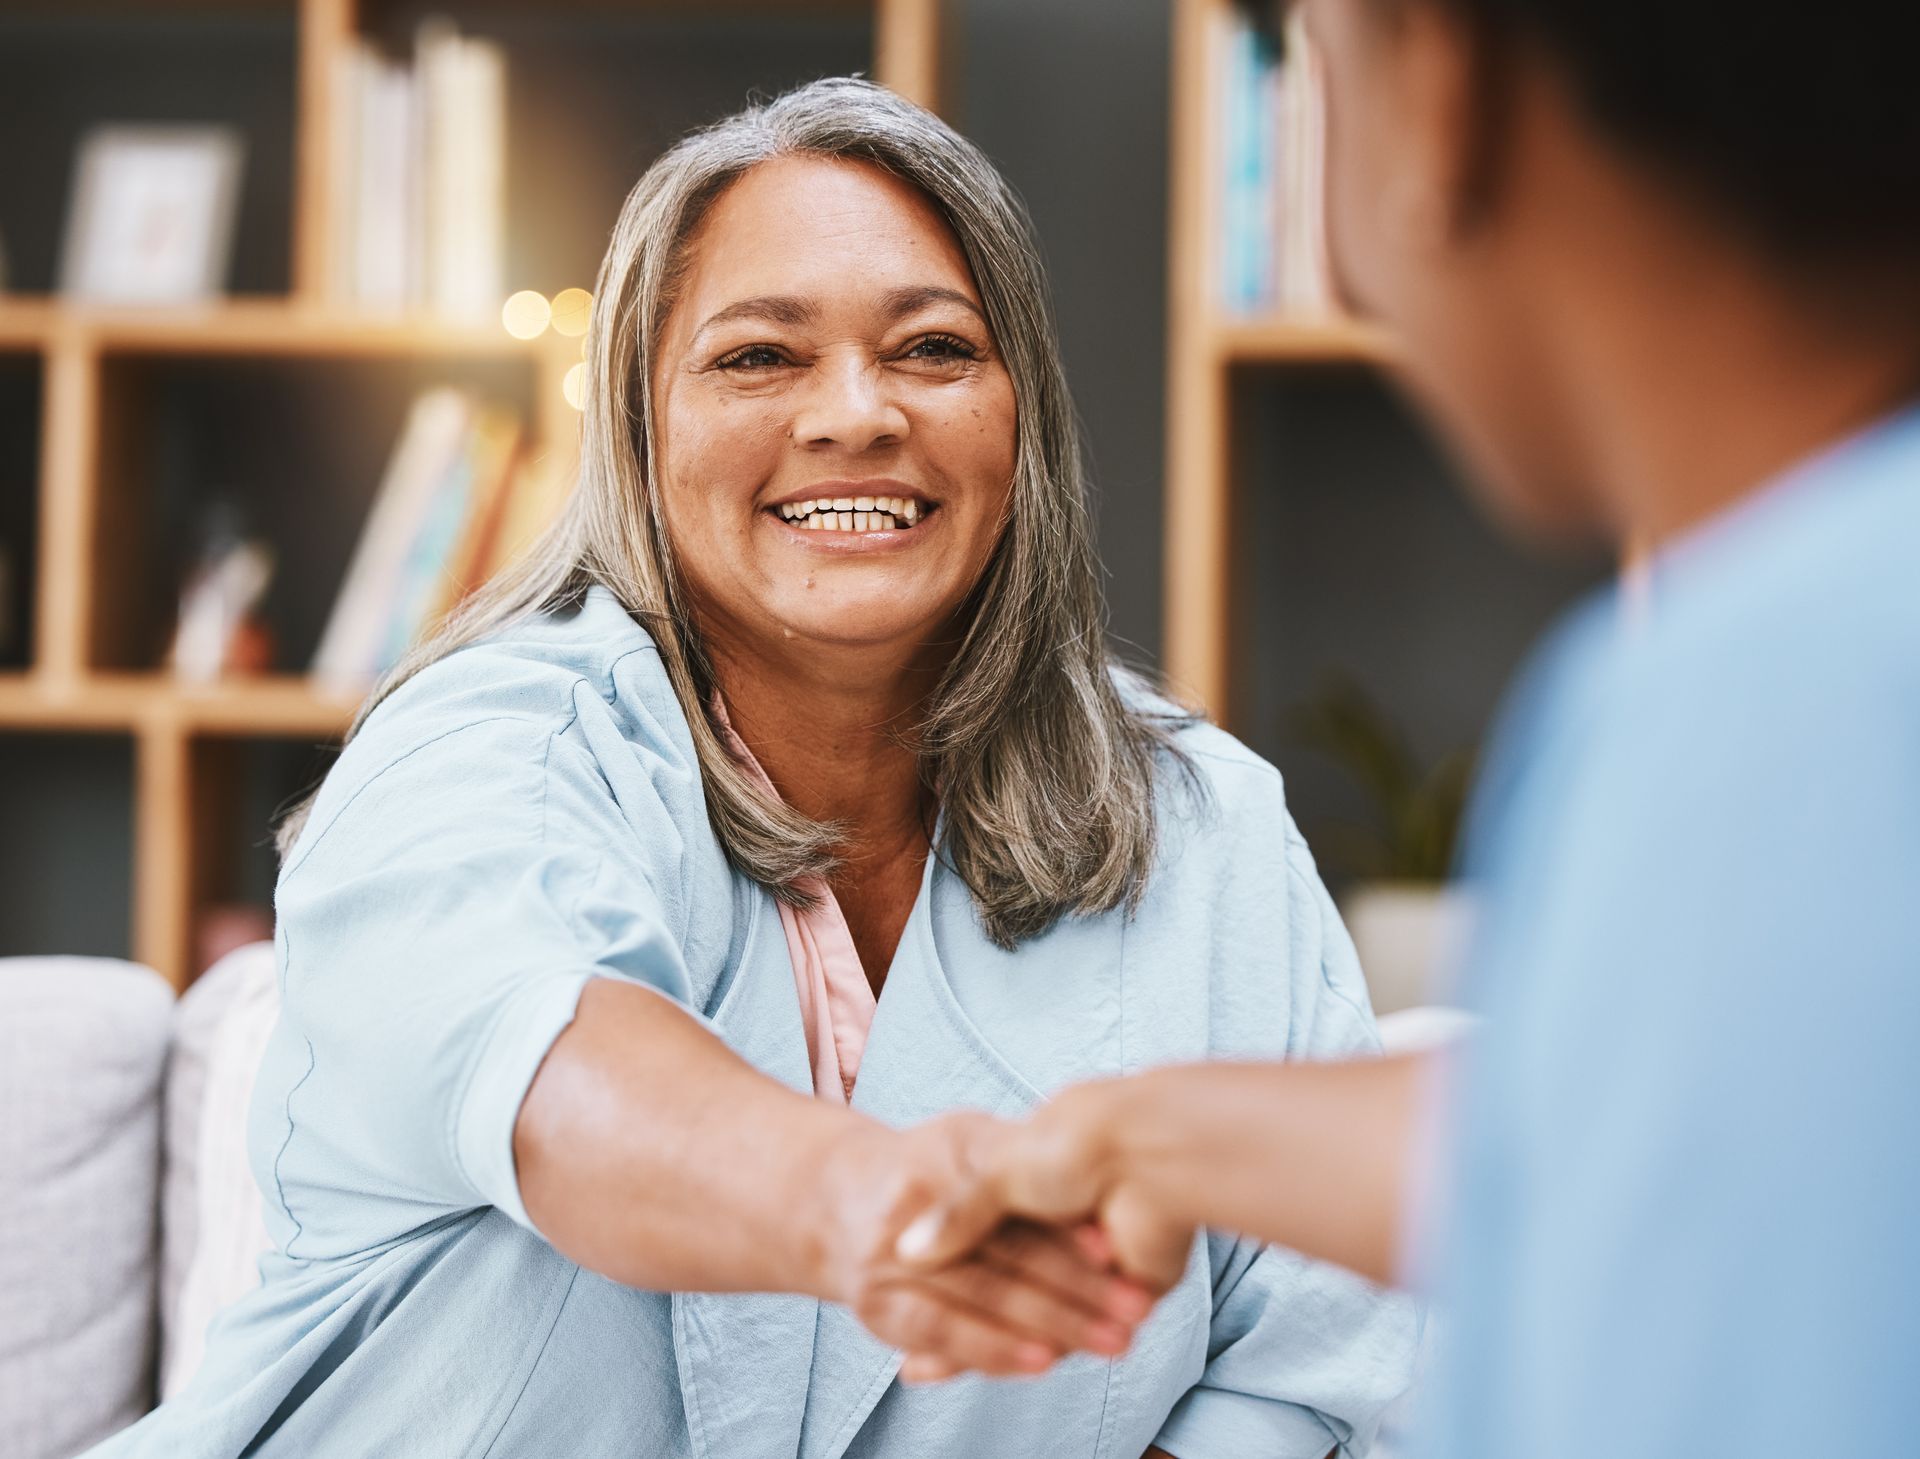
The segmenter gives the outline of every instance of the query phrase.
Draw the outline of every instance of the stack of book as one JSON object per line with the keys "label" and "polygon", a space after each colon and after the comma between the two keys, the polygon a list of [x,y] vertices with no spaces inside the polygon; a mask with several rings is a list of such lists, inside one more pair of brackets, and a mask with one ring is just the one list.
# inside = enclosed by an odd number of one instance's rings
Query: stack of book
{"label": "stack of book", "polygon": [[504,52],[494,43],[462,36],[449,21],[435,17],[418,26],[412,65],[390,60],[363,38],[352,40],[334,57],[337,97],[330,177],[334,289],[339,303],[375,310],[432,312],[451,319],[478,322],[496,317],[504,292],[506,84]]}
{"label": "stack of book", "polygon": [[310,672],[325,690],[361,693],[470,593],[498,572],[551,521],[569,483],[554,463],[531,461],[525,450],[521,423],[512,410],[477,400],[449,386],[422,392],[411,407],[324,630]]}
{"label": "stack of book", "polygon": [[1223,22],[1217,40],[1216,74],[1221,75],[1222,207],[1220,274],[1225,308],[1233,314],[1306,316],[1330,313],[1333,303],[1325,235],[1324,188],[1325,118],[1323,80],[1295,6],[1289,17],[1283,60],[1272,39],[1251,17],[1236,7]]}

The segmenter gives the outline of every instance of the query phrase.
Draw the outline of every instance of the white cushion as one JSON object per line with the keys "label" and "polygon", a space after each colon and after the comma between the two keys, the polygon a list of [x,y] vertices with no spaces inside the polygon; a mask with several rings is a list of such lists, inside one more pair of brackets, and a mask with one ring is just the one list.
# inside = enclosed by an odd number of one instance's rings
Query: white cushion
{"label": "white cushion", "polygon": [[155,1301],[156,1210],[160,1155],[160,1093],[174,1001],[169,985],[149,968],[108,958],[0,958],[0,1249],[0,1453],[12,1459],[65,1459],[137,1419],[151,1404]]}
{"label": "white cushion", "polygon": [[1384,1052],[1390,1055],[1428,1051],[1449,1045],[1474,1033],[1481,1022],[1479,1015],[1458,1008],[1435,1006],[1425,1006],[1403,1009],[1379,1016],[1377,1026]]}
{"label": "white cushion", "polygon": [[169,1077],[166,1268],[171,1278],[163,1283],[162,1399],[183,1388],[201,1362],[208,1325],[219,1311],[259,1284],[259,1257],[272,1246],[264,1222],[260,1192],[251,1172],[246,1143],[247,1112],[253,1084],[278,1015],[279,1002],[273,943],[258,942],[235,949],[201,976],[181,1001],[175,1024],[173,1070]]}

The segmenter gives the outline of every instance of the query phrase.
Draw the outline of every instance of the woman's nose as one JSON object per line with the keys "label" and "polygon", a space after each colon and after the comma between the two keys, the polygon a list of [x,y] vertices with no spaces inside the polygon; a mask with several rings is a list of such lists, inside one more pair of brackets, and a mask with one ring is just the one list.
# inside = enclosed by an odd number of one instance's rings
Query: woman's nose
{"label": "woman's nose", "polygon": [[860,452],[904,440],[908,430],[907,416],[890,395],[884,368],[866,357],[817,362],[802,393],[792,435],[796,443],[807,447],[832,446]]}

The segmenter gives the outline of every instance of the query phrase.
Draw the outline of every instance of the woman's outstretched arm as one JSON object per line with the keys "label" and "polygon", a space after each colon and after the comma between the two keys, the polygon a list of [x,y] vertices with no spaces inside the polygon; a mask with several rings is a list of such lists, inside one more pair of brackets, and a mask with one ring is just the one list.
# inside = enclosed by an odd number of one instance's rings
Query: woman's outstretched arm
{"label": "woman's outstretched arm", "polygon": [[1102,1271],[1068,1235],[1028,1225],[1002,1229],[972,1257],[937,1273],[912,1272],[893,1255],[898,1231],[928,1205],[959,1196],[996,1124],[983,1116],[957,1115],[902,1132],[792,1091],[746,1064],[682,1008],[647,988],[603,977],[585,986],[575,1019],[548,1051],[516,1119],[513,1144],[521,1197],[531,1222],[562,1254],[623,1283],[649,1289],[795,1291],[846,1304],[883,1339],[914,1351],[939,1351],[956,1367],[1005,1374],[1037,1372],[1071,1351],[1122,1352],[1151,1301],[1142,1288]]}

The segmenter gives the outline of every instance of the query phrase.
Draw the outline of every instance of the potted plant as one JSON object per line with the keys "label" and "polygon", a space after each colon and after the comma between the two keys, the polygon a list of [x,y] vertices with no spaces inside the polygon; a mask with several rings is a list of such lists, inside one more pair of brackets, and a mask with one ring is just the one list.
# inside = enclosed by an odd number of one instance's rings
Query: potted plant
{"label": "potted plant", "polygon": [[1331,823],[1313,829],[1316,854],[1331,873],[1350,882],[1340,908],[1359,955],[1376,1013],[1449,1001],[1449,977],[1467,931],[1468,908],[1464,892],[1447,884],[1473,766],[1473,752],[1459,749],[1424,766],[1387,712],[1349,675],[1328,672],[1314,697],[1289,716],[1289,739],[1339,764],[1371,803],[1368,821]]}

